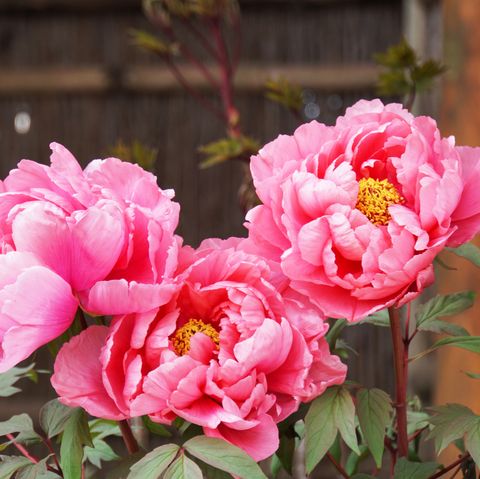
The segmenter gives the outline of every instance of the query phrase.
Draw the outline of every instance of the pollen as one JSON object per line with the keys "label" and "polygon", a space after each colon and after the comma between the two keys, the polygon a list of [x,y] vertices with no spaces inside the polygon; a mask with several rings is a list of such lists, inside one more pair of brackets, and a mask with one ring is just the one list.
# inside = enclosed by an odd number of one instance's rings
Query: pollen
{"label": "pollen", "polygon": [[202,333],[209,337],[213,342],[218,350],[219,346],[219,332],[210,324],[205,324],[202,320],[194,319],[189,319],[183,326],[176,330],[176,331],[171,338],[172,344],[175,351],[180,357],[188,353],[190,349],[190,339],[197,333]]}
{"label": "pollen", "polygon": [[404,203],[404,199],[397,190],[393,184],[386,179],[380,180],[369,178],[362,178],[359,182],[359,190],[357,199],[356,208],[360,211],[375,225],[387,225],[391,218],[388,209],[391,205]]}

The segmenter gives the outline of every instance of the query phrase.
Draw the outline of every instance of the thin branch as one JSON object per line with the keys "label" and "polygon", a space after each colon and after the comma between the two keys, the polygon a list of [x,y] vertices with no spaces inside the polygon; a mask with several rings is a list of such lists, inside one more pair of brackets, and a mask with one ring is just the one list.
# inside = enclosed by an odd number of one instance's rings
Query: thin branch
{"label": "thin branch", "polygon": [[36,464],[39,463],[39,460],[28,452],[28,451],[25,447],[18,443],[16,441],[15,437],[11,434],[7,434],[6,436],[23,456],[30,460],[31,462]]}
{"label": "thin branch", "polygon": [[209,54],[218,61],[220,61],[220,57],[219,57],[218,53],[208,39],[203,33],[203,32],[196,27],[192,21],[189,21],[182,17],[182,23],[195,37]]}
{"label": "thin branch", "polygon": [[196,89],[191,86],[176,65],[171,59],[167,58],[166,60],[166,64],[181,86],[203,107],[211,113],[215,115],[220,121],[224,122],[226,119],[222,112],[220,111],[212,104],[201,95]]}
{"label": "thin branch", "polygon": [[47,437],[42,437],[43,441],[51,453],[57,469],[58,469],[58,473],[62,478],[63,476],[63,472],[59,463],[57,455],[54,449],[50,439]]}
{"label": "thin branch", "polygon": [[177,44],[180,52],[185,58],[189,60],[192,64],[198,68],[198,69],[211,84],[213,87],[218,88],[220,86],[217,80],[210,71],[192,52],[185,43],[182,42],[177,36],[175,32],[170,25],[166,24],[162,19],[156,16],[150,16],[150,19],[157,25],[158,25],[171,42]]}
{"label": "thin branch", "polygon": [[221,60],[219,65],[221,70],[221,75],[222,79],[221,84],[221,95],[228,124],[228,130],[227,132],[230,137],[239,137],[241,133],[238,122],[238,112],[233,101],[232,74],[232,70],[224,37],[223,35],[219,18],[213,18],[211,21],[211,26],[212,32],[216,40],[217,47]]}
{"label": "thin branch", "polygon": [[127,420],[119,420],[119,425],[125,445],[129,454],[133,454],[139,450],[138,444],[133,434],[129,424]]}
{"label": "thin branch", "polygon": [[425,426],[425,427],[418,430],[414,433],[408,437],[408,442],[412,442],[414,440],[427,429],[428,429],[429,426]]}
{"label": "thin branch", "polygon": [[346,479],[350,479],[350,477],[345,470],[335,459],[328,451],[326,455],[326,456],[334,466],[342,477]]}
{"label": "thin branch", "polygon": [[232,57],[232,70],[235,72],[238,68],[240,60],[243,40],[243,35],[241,25],[241,15],[237,12],[234,17],[233,22],[233,29],[235,40]]}
{"label": "thin branch", "polygon": [[450,476],[450,479],[454,479],[455,477],[461,470],[462,465],[460,464],[457,469],[453,472],[452,476]]}
{"label": "thin branch", "polygon": [[460,465],[467,459],[470,457],[470,453],[466,453],[463,455],[457,460],[452,463],[448,466],[445,467],[436,473],[428,477],[430,478],[427,479],[435,479],[439,478],[456,467]]}

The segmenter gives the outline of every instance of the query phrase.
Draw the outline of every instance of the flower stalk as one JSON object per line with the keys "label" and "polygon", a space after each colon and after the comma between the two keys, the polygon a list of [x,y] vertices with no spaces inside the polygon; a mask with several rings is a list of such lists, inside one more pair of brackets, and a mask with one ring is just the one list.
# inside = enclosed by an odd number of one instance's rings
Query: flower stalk
{"label": "flower stalk", "polygon": [[130,426],[127,420],[119,421],[119,425],[125,445],[129,454],[133,454],[139,451],[138,443],[134,436]]}
{"label": "flower stalk", "polygon": [[408,360],[408,342],[403,339],[400,313],[398,309],[390,306],[389,311],[394,357],[395,377],[395,389],[396,399],[395,403],[397,426],[397,452],[399,457],[406,457],[408,453],[407,413],[407,406],[406,402],[407,390]]}

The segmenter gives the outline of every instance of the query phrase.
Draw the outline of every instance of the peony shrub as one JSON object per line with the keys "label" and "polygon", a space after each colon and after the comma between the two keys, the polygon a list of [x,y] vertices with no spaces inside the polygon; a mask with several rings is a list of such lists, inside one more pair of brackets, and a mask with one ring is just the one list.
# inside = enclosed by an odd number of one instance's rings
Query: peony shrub
{"label": "peony shrub", "polygon": [[[33,371],[17,365],[47,343],[55,359],[51,383],[59,398],[45,405],[40,414],[41,433],[25,414],[0,423],[0,434],[8,439],[1,447],[15,447],[23,457],[0,458],[0,477],[92,478],[87,462],[101,468],[101,461],[119,459],[104,439],[122,434],[132,465],[118,477],[178,479],[229,477],[265,479],[257,461],[269,464],[272,478],[283,468],[295,478],[306,478],[325,456],[343,478],[376,477],[382,470],[385,446],[389,449],[391,478],[438,478],[455,468],[472,471],[480,461],[480,417],[464,406],[448,405],[425,413],[416,399],[407,402],[408,363],[448,344],[480,353],[480,339],[440,318],[466,310],[474,301],[469,291],[434,298],[401,316],[400,307],[410,302],[434,281],[433,260],[446,248],[479,264],[480,250],[468,242],[480,230],[480,148],[457,147],[453,138],[442,138],[432,118],[413,116],[400,105],[361,100],[331,127],[313,121],[267,144],[251,160],[252,175],[261,204],[246,214],[248,238],[207,239],[197,248],[186,245],[176,233],[180,208],[171,190],[160,190],[155,177],[138,166],[113,158],[91,161],[84,170],[66,148],[53,142],[50,166],[23,159],[0,185],[0,369],[0,397],[16,393],[15,381]],[[346,322],[371,322],[391,327],[395,369],[395,401],[385,392],[346,380],[347,367],[341,360],[349,349],[340,338]],[[463,456],[449,466],[420,461],[419,439],[428,428],[438,451],[456,439]],[[416,357],[409,357],[409,345],[420,330],[450,334]],[[139,437],[150,431],[161,437],[159,446],[142,457],[131,424]],[[40,461],[25,448],[42,441],[49,455]],[[363,460],[369,460],[373,475],[358,474]],[[350,450],[348,461],[342,461],[342,451]],[[52,437],[61,442],[59,457]]]}

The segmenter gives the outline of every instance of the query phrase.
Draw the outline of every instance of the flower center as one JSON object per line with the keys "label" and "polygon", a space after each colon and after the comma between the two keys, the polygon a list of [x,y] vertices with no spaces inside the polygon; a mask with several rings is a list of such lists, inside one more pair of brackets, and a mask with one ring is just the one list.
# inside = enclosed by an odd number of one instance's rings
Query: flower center
{"label": "flower center", "polygon": [[391,217],[387,209],[391,205],[404,203],[404,199],[399,193],[393,184],[386,179],[380,180],[369,178],[362,178],[359,182],[359,190],[357,200],[356,208],[360,211],[375,225],[387,225]]}
{"label": "flower center", "polygon": [[219,346],[219,333],[212,325],[204,323],[202,320],[191,319],[175,332],[171,340],[176,353],[180,356],[182,356],[188,353],[190,349],[190,339],[197,333],[202,333],[209,337],[215,343],[217,350]]}

